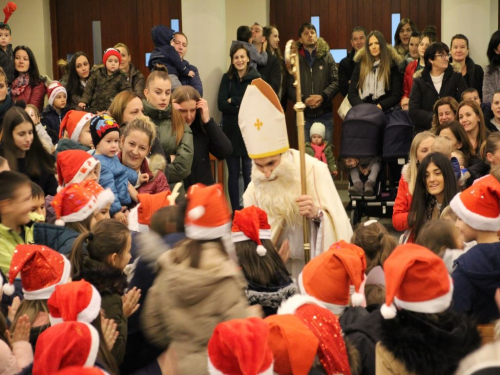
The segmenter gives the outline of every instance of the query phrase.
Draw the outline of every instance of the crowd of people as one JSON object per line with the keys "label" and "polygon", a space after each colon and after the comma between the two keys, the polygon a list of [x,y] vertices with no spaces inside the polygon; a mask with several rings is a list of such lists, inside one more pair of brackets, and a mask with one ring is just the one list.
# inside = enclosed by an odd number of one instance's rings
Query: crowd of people
{"label": "crowd of people", "polygon": [[[34,54],[28,46],[12,47],[12,31],[7,21],[17,7],[9,1],[0,30],[0,374],[379,374],[482,374],[500,372],[499,340],[484,345],[500,314],[500,80],[500,30],[492,34],[487,53],[490,63],[484,70],[469,57],[469,39],[463,34],[454,35],[449,46],[439,39],[432,25],[420,32],[410,19],[400,20],[392,47],[380,31],[354,27],[351,36],[352,51],[338,65],[312,23],[303,23],[297,36],[302,98],[297,98],[293,78],[286,70],[277,27],[257,24],[239,27],[229,52],[231,63],[218,88],[219,124],[211,116],[198,69],[187,61],[188,36],[163,25],[154,26],[151,34],[155,47],[148,64],[151,73],[145,78],[132,60],[129,48],[121,42],[103,52],[102,64],[93,67],[86,52],[75,52],[69,61],[60,61],[63,77],[59,82],[39,74]],[[347,108],[363,105],[378,117],[405,110],[415,132],[406,164],[401,171],[392,218],[394,229],[402,234],[398,242],[379,221],[369,220],[352,227],[333,180],[344,167],[350,171],[352,193],[373,197],[379,172],[385,167],[378,154],[371,158],[347,157],[337,163],[333,146],[333,98],[343,94]],[[306,180],[301,182],[301,154],[289,147],[285,113],[288,102],[304,101],[306,152],[304,169]],[[228,171],[227,194],[221,184],[215,184],[210,156],[226,161]]]}

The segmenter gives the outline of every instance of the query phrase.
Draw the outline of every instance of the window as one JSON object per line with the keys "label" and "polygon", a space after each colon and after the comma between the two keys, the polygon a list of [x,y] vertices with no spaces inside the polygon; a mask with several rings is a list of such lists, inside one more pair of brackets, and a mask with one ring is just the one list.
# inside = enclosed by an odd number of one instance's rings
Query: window
{"label": "window", "polygon": [[175,30],[174,31],[174,32],[178,32],[180,31],[179,28],[179,19],[171,19],[171,29]]}
{"label": "window", "polygon": [[311,18],[311,24],[315,26],[317,34],[317,37],[320,37],[320,17],[318,16],[314,16],[312,17]]}
{"label": "window", "polygon": [[146,66],[148,66],[151,54],[152,53],[146,53],[145,56],[146,64],[145,62]]}
{"label": "window", "polygon": [[401,19],[401,17],[400,13],[393,13],[392,16],[392,45],[395,45],[395,40],[394,38],[396,31]]}
{"label": "window", "polygon": [[347,49],[331,49],[330,52],[334,59],[336,63],[338,63],[344,58],[347,56]]}

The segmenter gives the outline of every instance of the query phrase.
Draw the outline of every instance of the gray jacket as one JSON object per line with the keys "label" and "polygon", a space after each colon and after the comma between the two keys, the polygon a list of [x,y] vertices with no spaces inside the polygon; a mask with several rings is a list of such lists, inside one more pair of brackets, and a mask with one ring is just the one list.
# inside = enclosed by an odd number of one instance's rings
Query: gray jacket
{"label": "gray jacket", "polygon": [[500,88],[500,66],[492,69],[493,70],[491,73],[489,68],[485,68],[483,83],[483,97],[482,101],[485,103],[491,103],[493,99],[494,92]]}

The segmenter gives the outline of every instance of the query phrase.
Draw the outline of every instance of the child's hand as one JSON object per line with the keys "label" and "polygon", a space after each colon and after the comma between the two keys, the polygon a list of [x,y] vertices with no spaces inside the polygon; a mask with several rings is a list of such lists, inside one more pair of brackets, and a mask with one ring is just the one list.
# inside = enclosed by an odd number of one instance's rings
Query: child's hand
{"label": "child's hand", "polygon": [[128,223],[127,216],[122,212],[118,212],[112,217],[115,219],[121,222],[126,225],[128,225]]}
{"label": "child's hand", "polygon": [[81,109],[85,110],[86,106],[86,104],[82,102],[81,101],[78,105]]}
{"label": "child's hand", "polygon": [[206,124],[207,123],[210,121],[210,116],[209,112],[208,103],[205,99],[200,99],[196,104],[196,108],[200,110],[202,122]]}
{"label": "child's hand", "polygon": [[123,297],[122,295],[123,309],[123,313],[127,318],[131,316],[132,314],[136,312],[140,305],[138,303],[139,300],[141,295],[141,290],[134,287],[134,288],[130,290]]}
{"label": "child's hand", "polygon": [[116,322],[112,319],[106,319],[102,314],[101,316],[101,326],[103,334],[104,340],[109,350],[111,351],[114,345],[119,334],[117,330],[117,326]]}
{"label": "child's hand", "polygon": [[13,300],[11,306],[8,307],[8,314],[7,316],[10,322],[13,322],[16,314],[21,302],[20,298],[17,295]]}
{"label": "child's hand", "polygon": [[141,184],[149,181],[149,174],[147,173],[143,173],[139,175],[139,183]]}
{"label": "child's hand", "polygon": [[267,49],[267,46],[268,44],[267,40],[265,40],[262,45],[262,50],[264,53]]}
{"label": "child's hand", "polygon": [[12,335],[12,343],[20,341],[29,341],[31,324],[30,325],[29,317],[25,314],[19,318],[16,324],[16,328],[13,334]]}
{"label": "child's hand", "polygon": [[193,77],[196,75],[193,71],[189,71],[188,76],[192,78]]}

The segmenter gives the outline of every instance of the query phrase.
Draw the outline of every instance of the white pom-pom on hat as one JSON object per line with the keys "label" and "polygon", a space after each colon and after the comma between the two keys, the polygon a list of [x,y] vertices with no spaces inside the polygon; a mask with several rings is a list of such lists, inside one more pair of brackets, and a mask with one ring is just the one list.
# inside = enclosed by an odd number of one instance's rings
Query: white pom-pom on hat
{"label": "white pom-pom on hat", "polygon": [[267,249],[262,245],[258,245],[256,249],[258,255],[262,257],[264,257],[267,253]]}
{"label": "white pom-pom on hat", "polygon": [[65,222],[63,220],[59,219],[58,218],[55,222],[55,225],[60,226],[65,226]]}
{"label": "white pom-pom on hat", "polygon": [[191,220],[195,221],[201,218],[205,213],[205,208],[202,206],[199,206],[195,207],[188,212],[188,216]]}
{"label": "white pom-pom on hat", "polygon": [[10,284],[4,284],[3,287],[3,293],[9,296],[13,295],[15,291],[15,286],[9,283]]}
{"label": "white pom-pom on hat", "polygon": [[389,307],[388,305],[384,303],[382,306],[380,311],[382,316],[385,318],[383,319],[392,319],[396,317],[397,311],[396,307],[392,303]]}
{"label": "white pom-pom on hat", "polygon": [[353,293],[351,296],[351,300],[352,306],[361,306],[365,300],[365,298],[363,294],[361,293]]}

